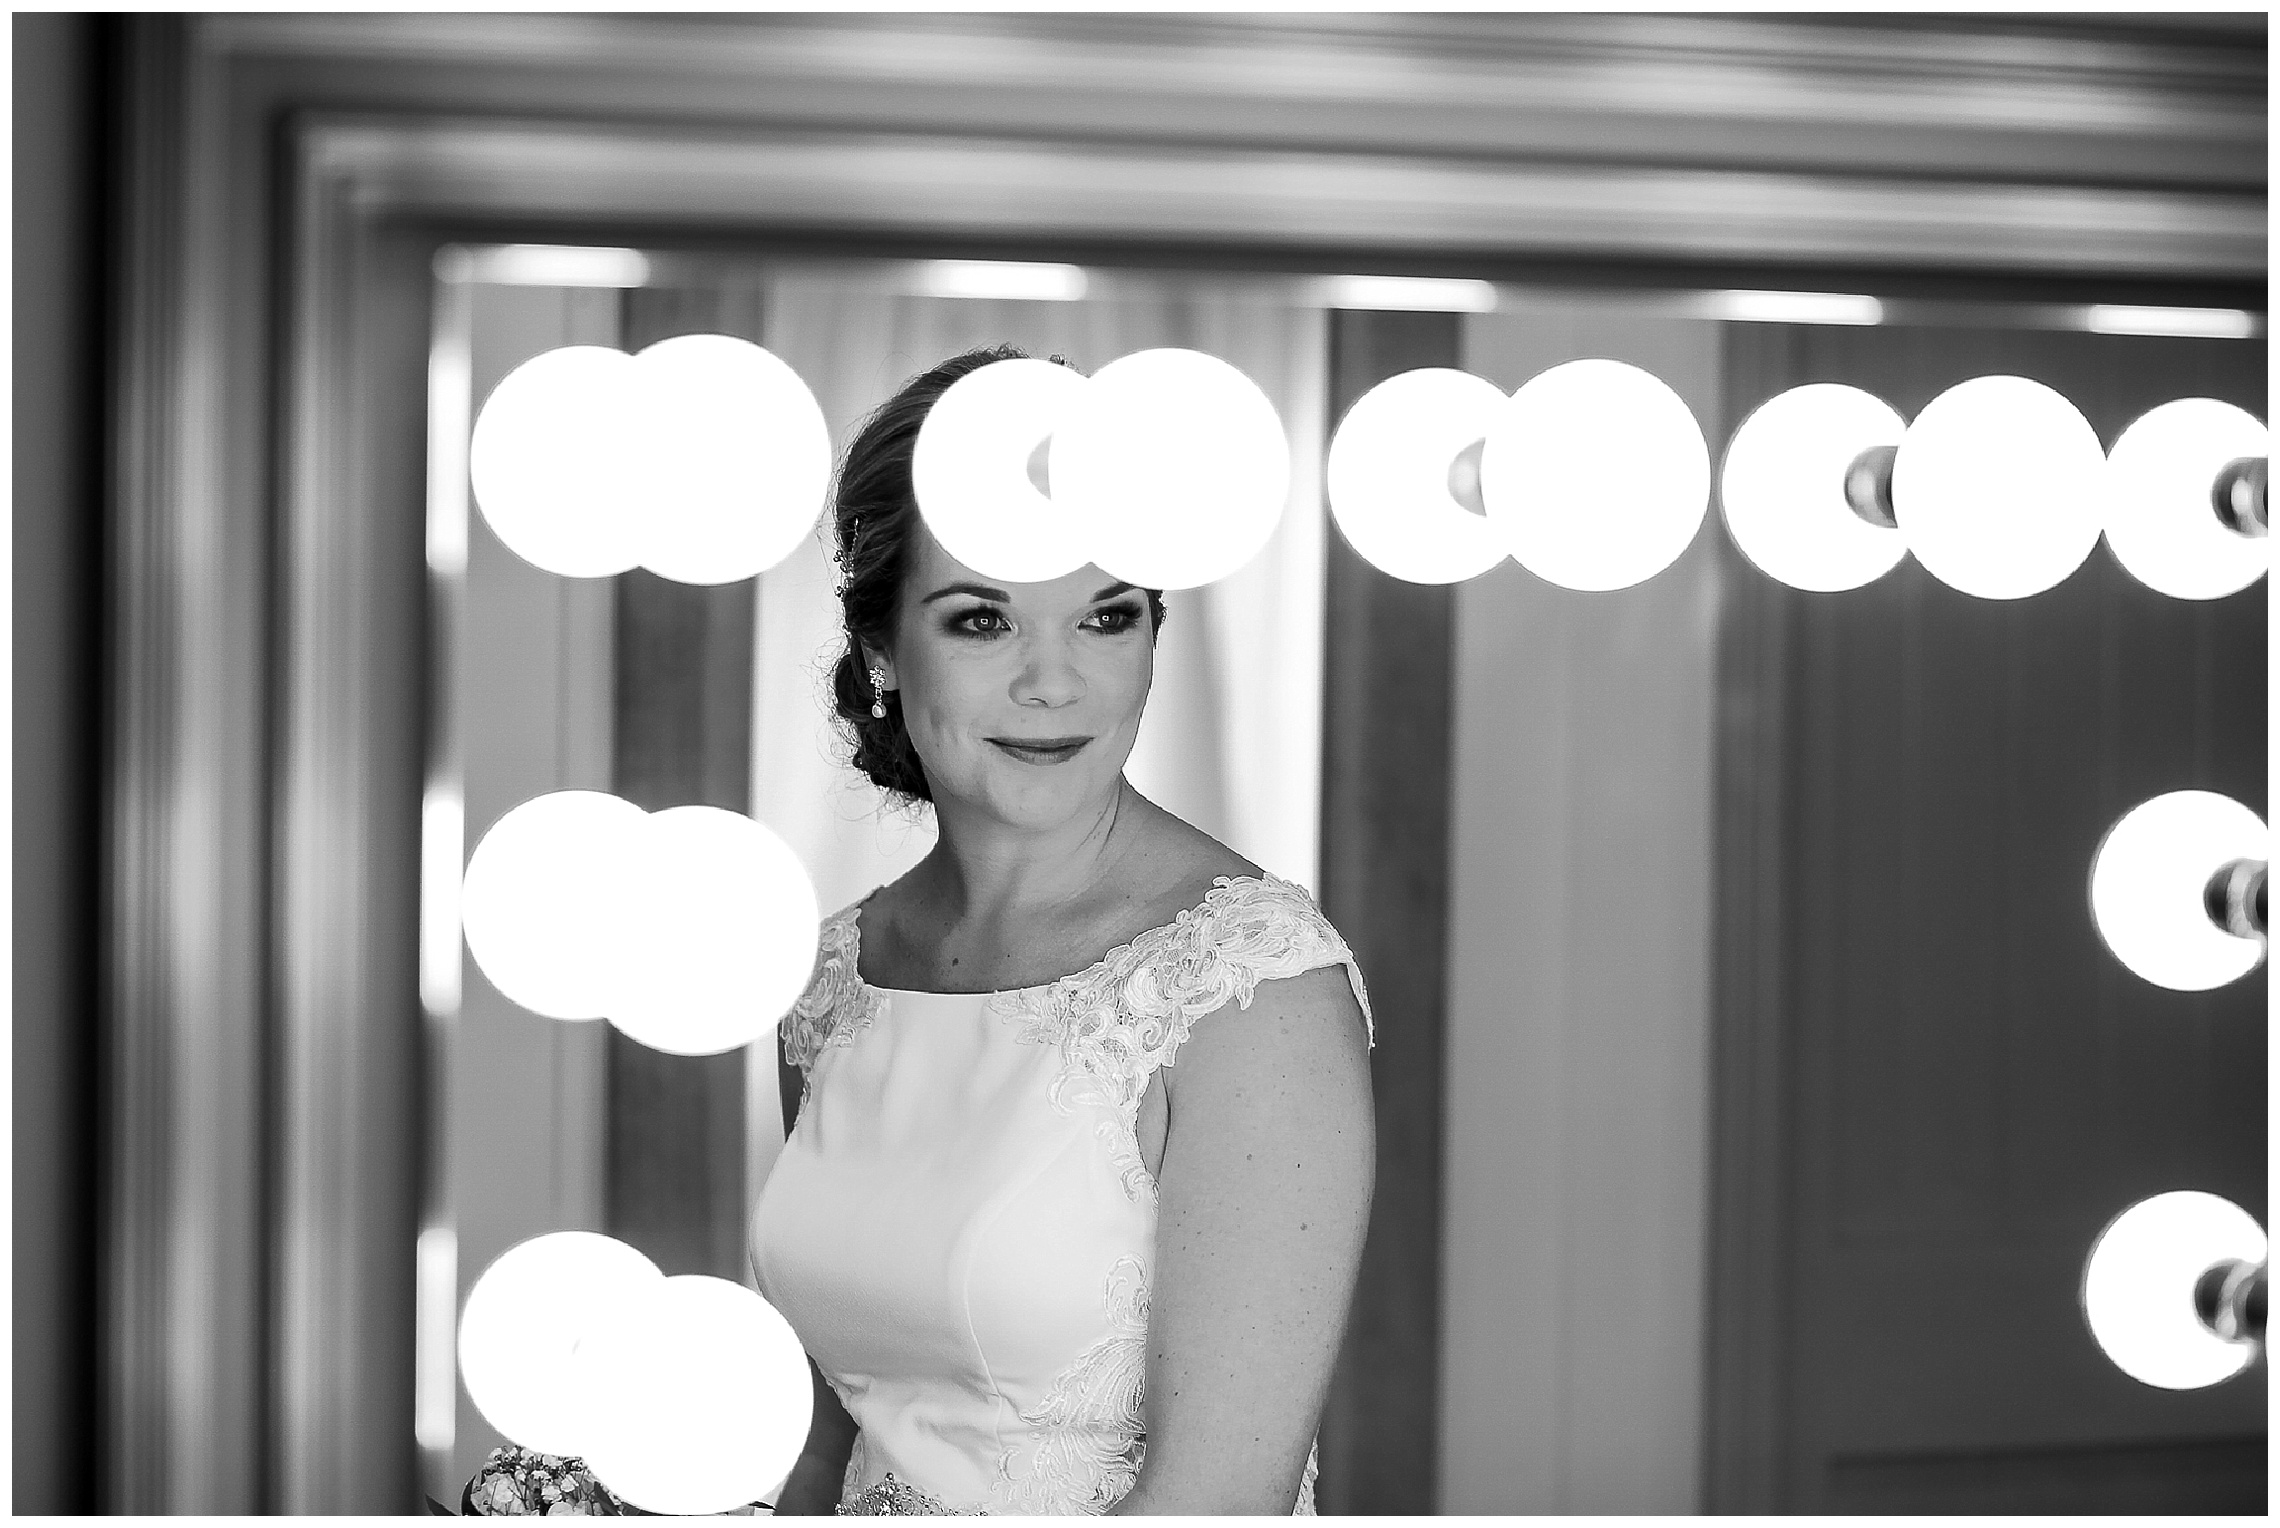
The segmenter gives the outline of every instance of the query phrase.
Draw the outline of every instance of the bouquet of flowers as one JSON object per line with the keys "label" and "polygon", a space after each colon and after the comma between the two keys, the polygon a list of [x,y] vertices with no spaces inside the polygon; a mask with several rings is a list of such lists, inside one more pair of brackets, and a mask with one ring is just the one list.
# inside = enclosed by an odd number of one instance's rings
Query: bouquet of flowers
{"label": "bouquet of flowers", "polygon": [[[461,1513],[467,1515],[654,1515],[615,1496],[578,1457],[547,1455],[509,1444],[492,1450],[463,1493]],[[754,1503],[729,1509],[721,1515],[756,1515],[766,1503]]]}

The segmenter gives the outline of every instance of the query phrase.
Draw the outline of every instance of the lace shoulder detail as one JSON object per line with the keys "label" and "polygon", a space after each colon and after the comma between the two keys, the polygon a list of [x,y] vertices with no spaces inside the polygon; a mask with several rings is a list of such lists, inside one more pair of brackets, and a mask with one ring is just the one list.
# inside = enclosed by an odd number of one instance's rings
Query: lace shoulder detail
{"label": "lace shoulder detail", "polygon": [[862,903],[854,904],[825,919],[820,929],[818,954],[810,984],[780,1023],[785,1056],[805,1074],[824,1047],[833,1043],[847,1043],[868,1023],[870,1006],[858,972],[858,916]]}
{"label": "lace shoulder detail", "polygon": [[[1118,970],[1123,999],[1135,1011],[1185,1014],[1187,1022],[1172,1025],[1173,1050],[1194,1019],[1233,1000],[1238,1008],[1248,1008],[1259,981],[1286,978],[1332,964],[1343,965],[1374,1047],[1374,1023],[1365,984],[1351,949],[1319,910],[1309,893],[1296,883],[1271,877],[1217,878],[1202,904],[1109,957]],[[1172,1063],[1168,1050],[1161,1064]]]}
{"label": "lace shoulder detail", "polygon": [[1056,1094],[1074,1086],[1083,1097],[1102,1092],[1128,1109],[1136,1107],[1150,1073],[1171,1062],[1197,1019],[1232,1002],[1247,1009],[1260,981],[1290,977],[1331,964],[1343,964],[1374,1044],[1374,1024],[1362,975],[1350,949],[1300,885],[1271,877],[1218,878],[1201,904],[1118,948],[1090,969],[1048,986],[998,996],[996,1006],[1023,1021],[1023,1040],[1064,1045],[1072,1065]]}

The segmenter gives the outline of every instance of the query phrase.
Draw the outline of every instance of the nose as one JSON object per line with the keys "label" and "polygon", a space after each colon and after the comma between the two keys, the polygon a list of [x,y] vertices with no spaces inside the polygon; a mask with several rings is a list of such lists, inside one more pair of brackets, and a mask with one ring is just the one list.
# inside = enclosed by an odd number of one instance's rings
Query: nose
{"label": "nose", "polygon": [[1088,691],[1084,679],[1074,664],[1068,644],[1049,638],[1029,642],[1023,653],[1023,661],[1013,680],[1011,694],[1015,703],[1040,708],[1058,708],[1082,699]]}

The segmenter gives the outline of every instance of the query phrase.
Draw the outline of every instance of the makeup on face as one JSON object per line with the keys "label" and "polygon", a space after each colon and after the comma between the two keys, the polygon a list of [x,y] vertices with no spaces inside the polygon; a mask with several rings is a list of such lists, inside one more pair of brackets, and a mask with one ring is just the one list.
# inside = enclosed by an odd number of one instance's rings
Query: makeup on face
{"label": "makeup on face", "polygon": [[986,740],[1005,754],[1023,763],[1040,766],[1051,766],[1068,762],[1093,740],[1088,735],[1040,740],[993,737]]}
{"label": "makeup on face", "polygon": [[1024,821],[1083,811],[1085,801],[1114,788],[1135,736],[1153,672],[1153,624],[1146,591],[1091,566],[1043,583],[1008,584],[956,562],[919,528],[892,664],[905,722],[940,807],[946,799],[983,805],[988,814]]}

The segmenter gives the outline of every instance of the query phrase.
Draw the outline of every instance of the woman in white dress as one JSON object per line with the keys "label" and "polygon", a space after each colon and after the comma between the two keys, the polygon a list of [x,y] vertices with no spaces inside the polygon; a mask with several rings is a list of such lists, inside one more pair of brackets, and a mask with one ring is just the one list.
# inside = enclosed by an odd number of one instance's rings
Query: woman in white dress
{"label": "woman in white dress", "polygon": [[1363,1248],[1374,1162],[1367,995],[1350,951],[1306,895],[1141,797],[1122,776],[1148,694],[1162,599],[1088,567],[1048,583],[1008,584],[958,564],[928,533],[911,497],[910,452],[928,407],[961,375],[1019,352],[1003,347],[958,356],[911,381],[867,422],[844,462],[834,502],[849,648],[832,677],[836,708],[854,738],[854,764],[894,797],[932,802],[940,841],[908,875],[826,920],[813,983],[780,1029],[787,1142],[754,1207],[751,1252],[761,1291],[798,1331],[815,1369],[814,1426],[778,1513],[1283,1513],[1312,1511],[1313,1441]]}

